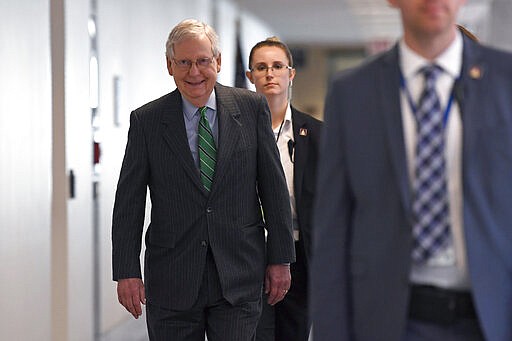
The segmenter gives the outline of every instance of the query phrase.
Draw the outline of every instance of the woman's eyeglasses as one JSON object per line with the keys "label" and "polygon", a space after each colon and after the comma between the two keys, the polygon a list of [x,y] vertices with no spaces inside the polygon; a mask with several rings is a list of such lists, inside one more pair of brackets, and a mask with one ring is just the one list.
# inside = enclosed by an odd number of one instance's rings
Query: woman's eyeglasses
{"label": "woman's eyeglasses", "polygon": [[275,63],[271,65],[267,65],[262,63],[261,64],[257,64],[252,68],[250,70],[253,74],[260,75],[267,74],[270,69],[275,74],[283,74],[285,71],[294,69],[292,67],[284,64],[279,63]]}

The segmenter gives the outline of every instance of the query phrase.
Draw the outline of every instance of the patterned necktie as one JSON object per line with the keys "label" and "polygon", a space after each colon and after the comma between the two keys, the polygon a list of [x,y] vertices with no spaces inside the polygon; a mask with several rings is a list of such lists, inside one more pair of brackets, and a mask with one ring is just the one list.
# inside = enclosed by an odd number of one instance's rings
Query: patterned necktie
{"label": "patterned necktie", "polygon": [[445,147],[443,114],[438,96],[435,89],[435,83],[437,76],[443,71],[437,65],[431,65],[420,69],[425,78],[425,87],[421,96],[415,113],[417,126],[417,135],[414,193],[413,211],[415,216],[415,223],[413,229],[413,236],[414,240],[412,258],[418,263],[423,263],[438,251],[443,248],[450,237],[449,211],[444,151]]}
{"label": "patterned necktie", "polygon": [[217,154],[215,143],[210,125],[206,116],[207,107],[206,106],[199,108],[200,114],[200,118],[198,128],[198,148],[201,180],[206,190],[210,192],[215,171],[216,158]]}

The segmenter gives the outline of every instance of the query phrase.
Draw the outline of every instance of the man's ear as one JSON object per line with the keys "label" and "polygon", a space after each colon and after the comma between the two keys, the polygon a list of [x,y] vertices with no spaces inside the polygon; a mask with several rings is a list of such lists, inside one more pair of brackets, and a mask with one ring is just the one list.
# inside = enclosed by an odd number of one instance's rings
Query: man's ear
{"label": "man's ear", "polygon": [[173,76],[172,61],[173,60],[170,60],[166,55],[166,59],[167,69],[170,76]]}
{"label": "man's ear", "polygon": [[221,69],[221,54],[219,53],[220,54],[216,57],[217,65],[217,73],[219,73]]}

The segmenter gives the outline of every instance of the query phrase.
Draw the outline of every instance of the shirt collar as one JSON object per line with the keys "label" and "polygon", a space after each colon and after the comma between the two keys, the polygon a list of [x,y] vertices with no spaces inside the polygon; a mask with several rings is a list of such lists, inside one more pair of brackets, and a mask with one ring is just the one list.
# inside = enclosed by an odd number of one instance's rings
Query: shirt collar
{"label": "shirt collar", "polygon": [[[185,116],[188,120],[192,120],[194,116],[198,113],[198,108],[192,104],[182,95],[183,111],[183,112]],[[212,91],[207,101],[206,106],[214,111],[216,111],[216,100],[215,91]]]}
{"label": "shirt collar", "polygon": [[284,124],[282,133],[284,137],[288,140],[294,140],[293,136],[293,132],[292,115],[290,104],[288,104],[285,114],[284,120]]}
{"label": "shirt collar", "polygon": [[291,108],[290,104],[288,104],[285,115],[285,122],[291,122],[292,118],[292,115]]}
{"label": "shirt collar", "polygon": [[[440,54],[434,61],[434,63],[440,66],[444,71],[454,78],[458,78],[461,72],[462,62],[463,40],[460,32],[457,32],[454,41],[449,45],[447,49]],[[407,46],[402,38],[399,43],[401,69],[404,76],[407,79],[414,77],[420,69],[430,63],[430,62],[415,52]]]}
{"label": "shirt collar", "polygon": [[276,133],[280,130],[282,131],[287,128],[292,121],[292,115],[291,108],[290,104],[288,104],[285,113],[285,115],[282,126],[280,126],[275,129],[274,128],[274,133]]}

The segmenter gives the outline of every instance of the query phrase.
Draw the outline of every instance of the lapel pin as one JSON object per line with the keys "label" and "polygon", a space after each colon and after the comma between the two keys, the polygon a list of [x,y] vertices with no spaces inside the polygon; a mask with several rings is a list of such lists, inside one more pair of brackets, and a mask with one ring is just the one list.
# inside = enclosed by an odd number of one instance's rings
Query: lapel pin
{"label": "lapel pin", "polygon": [[307,128],[300,128],[299,131],[299,135],[302,136],[307,136]]}
{"label": "lapel pin", "polygon": [[479,66],[474,66],[469,70],[469,74],[472,79],[480,79],[482,76],[483,71],[482,70]]}

